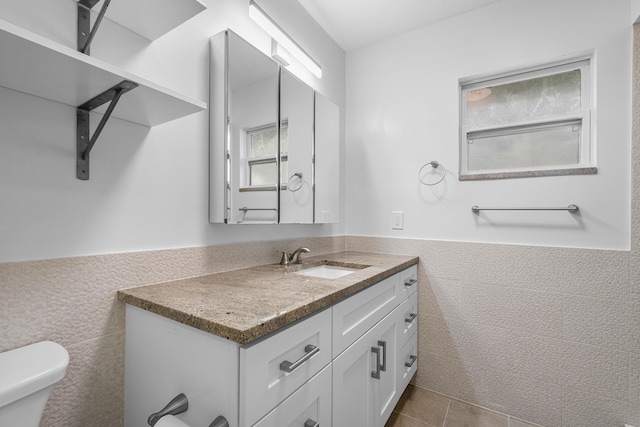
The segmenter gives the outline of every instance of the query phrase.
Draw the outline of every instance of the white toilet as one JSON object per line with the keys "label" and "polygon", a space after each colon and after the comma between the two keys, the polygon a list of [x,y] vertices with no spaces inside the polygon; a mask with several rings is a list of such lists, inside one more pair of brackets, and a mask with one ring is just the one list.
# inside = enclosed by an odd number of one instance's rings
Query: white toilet
{"label": "white toilet", "polygon": [[48,398],[56,383],[65,376],[69,360],[69,355],[66,349],[60,345],[49,341],[44,341],[6,352],[0,353],[0,426],[38,427]]}

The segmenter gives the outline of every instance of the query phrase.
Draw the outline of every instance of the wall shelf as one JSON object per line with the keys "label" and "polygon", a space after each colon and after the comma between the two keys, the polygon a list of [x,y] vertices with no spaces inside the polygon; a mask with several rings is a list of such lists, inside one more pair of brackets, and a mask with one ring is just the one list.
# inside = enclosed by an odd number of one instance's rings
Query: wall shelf
{"label": "wall shelf", "polygon": [[[126,95],[111,116],[147,126],[154,126],[207,109],[207,104],[166,88],[122,70],[107,63],[79,52],[0,19],[0,86],[65,104],[75,108],[103,92],[125,80],[136,82],[138,87]],[[108,107],[104,106],[92,111],[103,113]]]}
{"label": "wall shelf", "polygon": [[[127,0],[123,1],[112,2],[107,9],[106,18],[123,26],[151,41],[155,40],[193,17],[206,9],[205,3],[201,0]],[[99,9],[102,5],[102,1],[95,6]]]}

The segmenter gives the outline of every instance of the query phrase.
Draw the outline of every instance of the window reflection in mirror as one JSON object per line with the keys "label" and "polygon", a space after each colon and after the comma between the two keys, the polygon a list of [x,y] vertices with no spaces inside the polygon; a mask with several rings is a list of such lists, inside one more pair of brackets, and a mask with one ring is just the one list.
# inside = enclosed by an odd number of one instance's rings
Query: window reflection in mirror
{"label": "window reflection in mirror", "polygon": [[277,134],[277,108],[278,68],[277,64],[243,39],[229,30],[228,35],[228,93],[228,113],[227,138],[229,157],[227,165],[228,193],[228,223],[278,223],[278,195],[276,185],[278,174],[276,153],[278,145]]}

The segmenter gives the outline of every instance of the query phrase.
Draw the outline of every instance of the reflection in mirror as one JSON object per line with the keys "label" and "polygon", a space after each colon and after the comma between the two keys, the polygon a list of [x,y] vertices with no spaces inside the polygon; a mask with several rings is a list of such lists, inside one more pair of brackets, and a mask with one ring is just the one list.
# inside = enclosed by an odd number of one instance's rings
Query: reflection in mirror
{"label": "reflection in mirror", "polygon": [[[231,31],[227,30],[211,38],[212,83],[211,88],[211,159],[211,195],[210,222],[243,223],[278,223],[278,142],[277,113],[278,65],[254,47]],[[224,199],[224,207],[217,206]],[[220,159],[221,152],[227,155]]]}
{"label": "reflection in mirror", "polygon": [[315,97],[315,212],[315,223],[338,223],[339,187],[339,107],[327,98],[316,92]]}
{"label": "reflection in mirror", "polygon": [[313,172],[312,168],[313,156],[313,89],[295,77],[283,68],[281,72],[280,95],[281,145],[281,167],[282,185],[280,199],[281,212],[280,223],[313,223]]}

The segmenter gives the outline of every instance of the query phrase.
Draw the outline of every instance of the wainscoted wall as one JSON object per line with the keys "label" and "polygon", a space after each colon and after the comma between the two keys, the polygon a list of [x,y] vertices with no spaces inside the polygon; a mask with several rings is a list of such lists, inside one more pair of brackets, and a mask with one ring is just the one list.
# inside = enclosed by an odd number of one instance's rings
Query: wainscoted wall
{"label": "wainscoted wall", "polygon": [[231,245],[0,264],[0,352],[45,339],[61,342],[72,355],[68,374],[51,395],[41,426],[95,426],[116,427],[122,424],[124,395],[124,306],[114,300],[118,289],[279,261],[276,249],[309,245],[315,255],[344,249],[420,256],[420,303],[419,368],[415,384],[438,392],[548,426],[621,426],[623,422],[640,423],[640,302],[631,299],[630,252],[350,236],[248,243]]}
{"label": "wainscoted wall", "polygon": [[415,384],[444,394],[547,426],[614,427],[626,423],[640,424],[640,302],[630,302],[630,268],[628,251],[595,250],[347,236],[347,250],[420,255],[419,280],[419,366]]}
{"label": "wainscoted wall", "polygon": [[210,247],[141,252],[0,264],[0,352],[43,340],[54,340],[66,347],[70,354],[70,364],[66,376],[54,390],[47,404],[41,427],[117,427],[123,425],[124,393],[124,332],[125,323],[124,304],[117,302],[115,296],[117,289],[138,286],[258,265],[279,262],[278,249],[290,249],[302,246],[308,246],[315,255],[343,250],[346,244],[343,236],[247,243]]}

